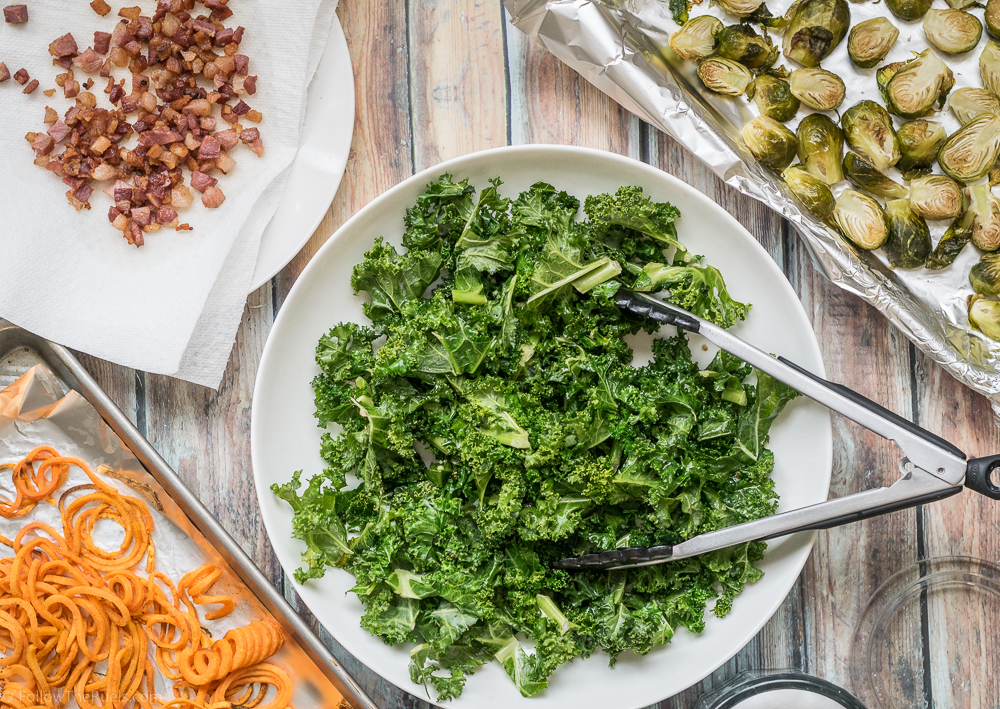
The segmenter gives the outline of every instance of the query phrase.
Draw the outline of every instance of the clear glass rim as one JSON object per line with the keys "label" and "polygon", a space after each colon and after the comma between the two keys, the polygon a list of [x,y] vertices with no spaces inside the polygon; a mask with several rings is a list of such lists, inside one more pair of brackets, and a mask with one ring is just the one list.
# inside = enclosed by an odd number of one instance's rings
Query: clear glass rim
{"label": "clear glass rim", "polygon": [[731,683],[704,697],[698,705],[698,709],[736,709],[737,705],[750,698],[777,690],[792,689],[809,692],[830,699],[846,709],[867,709],[857,699],[844,689],[828,681],[797,670],[782,670],[758,671],[745,672],[737,676]]}

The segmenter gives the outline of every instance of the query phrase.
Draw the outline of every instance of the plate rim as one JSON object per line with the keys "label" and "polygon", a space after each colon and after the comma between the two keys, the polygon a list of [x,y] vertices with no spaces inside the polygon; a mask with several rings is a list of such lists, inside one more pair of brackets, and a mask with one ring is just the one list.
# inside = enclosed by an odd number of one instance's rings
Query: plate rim
{"label": "plate rim", "polygon": [[[328,251],[358,222],[403,191],[417,183],[434,179],[444,172],[453,172],[471,160],[487,160],[514,153],[546,153],[576,154],[584,159],[606,160],[619,163],[649,174],[652,179],[664,180],[680,191],[690,195],[714,210],[750,243],[750,248],[758,251],[777,275],[778,288],[793,302],[793,311],[805,326],[810,336],[807,345],[818,367],[817,375],[826,378],[826,371],[818,339],[801,300],[782,270],[754,235],[720,204],[694,186],[650,164],[613,152],[580,146],[549,144],[524,144],[503,146],[469,153],[446,160],[420,171],[391,187],[360,209],[333,233],[329,239],[318,249],[294,282],[274,320],[263,349],[255,380],[251,404],[251,465],[261,518],[270,543],[270,516],[261,503],[261,494],[270,492],[258,471],[258,437],[262,435],[255,403],[264,380],[260,375],[266,370],[277,346],[275,334],[281,331],[285,321],[295,318],[294,309],[286,306],[300,297],[298,293],[308,291],[312,272],[319,271]],[[816,536],[815,531],[796,534],[803,546],[798,552],[802,554],[798,570],[775,596],[773,601],[754,626],[746,642],[750,642],[773,616],[798,580],[812,552]],[[823,487],[828,498],[832,474],[832,420],[827,414],[822,439],[816,443],[822,447],[819,456]],[[700,676],[691,680],[689,688],[711,674],[737,654],[745,643],[717,661]],[[392,679],[372,670],[375,674],[407,694],[413,695],[415,686],[402,686]],[[279,564],[296,591],[301,587],[278,557]],[[444,707],[450,706],[425,695],[424,700],[435,706]],[[645,703],[628,704],[628,709],[640,709]],[[356,659],[357,655],[338,639],[344,649]],[[300,597],[303,604],[308,608],[310,604]],[[326,631],[337,638],[332,629]]]}

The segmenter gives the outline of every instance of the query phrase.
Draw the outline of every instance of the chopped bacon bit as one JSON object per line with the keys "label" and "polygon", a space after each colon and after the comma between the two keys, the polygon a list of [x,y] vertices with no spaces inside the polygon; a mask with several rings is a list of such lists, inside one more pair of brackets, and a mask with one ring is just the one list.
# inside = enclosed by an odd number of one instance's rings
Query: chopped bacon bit
{"label": "chopped bacon bit", "polygon": [[97,14],[101,16],[105,16],[110,13],[112,7],[104,0],[94,0],[89,4],[92,8]]}
{"label": "chopped bacon bit", "polygon": [[190,225],[186,223],[182,223],[175,227],[175,231],[191,231],[194,229]]}
{"label": "chopped bacon bit", "polygon": [[84,82],[83,87],[88,90],[93,87],[95,82],[94,81],[92,77],[90,77]]}
{"label": "chopped bacon bit", "polygon": [[119,10],[118,14],[119,16],[132,21],[137,20],[141,13],[141,8],[137,6],[130,7],[126,7]]}
{"label": "chopped bacon bit", "polygon": [[92,207],[87,203],[82,201],[77,198],[74,193],[74,190],[70,190],[65,193],[68,200],[71,205],[78,211],[85,208],[89,210]]}
{"label": "chopped bacon bit", "polygon": [[92,48],[88,47],[83,53],[73,58],[72,63],[86,73],[93,73],[98,71],[101,67],[104,61],[100,55]]}
{"label": "chopped bacon bit", "polygon": [[22,93],[27,94],[31,94],[37,89],[39,85],[39,81],[36,79],[32,79],[25,87]]}
{"label": "chopped bacon bit", "polygon": [[67,136],[71,133],[71,129],[63,120],[58,120],[49,128],[47,132],[53,139],[57,143],[62,141]]}
{"label": "chopped bacon bit", "polygon": [[163,206],[159,208],[156,215],[156,221],[161,224],[169,224],[178,218],[178,213],[170,207]]}
{"label": "chopped bacon bit", "polygon": [[27,6],[23,4],[6,6],[3,10],[5,21],[10,24],[22,24],[28,22],[28,13]]}
{"label": "chopped bacon bit", "polygon": [[83,184],[76,189],[73,194],[76,198],[82,202],[86,203],[88,201],[94,190],[88,184]]}
{"label": "chopped bacon bit", "polygon": [[247,113],[251,110],[248,104],[241,100],[232,108],[233,112],[237,115],[243,115]]}
{"label": "chopped bacon bit", "polygon": [[237,163],[227,152],[221,151],[219,156],[215,159],[216,167],[221,171],[226,174],[232,171],[235,167]]}
{"label": "chopped bacon bit", "polygon": [[[92,179],[99,181],[104,181],[112,179],[116,175],[116,170],[110,165],[106,163],[103,163],[94,168],[91,174]],[[102,136],[102,139],[107,140],[107,138]],[[93,145],[91,150],[94,150]]]}
{"label": "chopped bacon bit", "polygon": [[202,203],[207,208],[219,208],[225,200],[225,196],[221,189],[213,186],[207,189],[202,196]]}
{"label": "chopped bacon bit", "polygon": [[55,89],[45,89],[47,90],[43,90],[43,94],[47,96],[48,97],[53,97],[56,91]]}
{"label": "chopped bacon bit", "polygon": [[78,54],[78,45],[70,32],[53,41],[49,46],[49,53],[53,56],[58,58],[71,57]]}
{"label": "chopped bacon bit", "polygon": [[37,155],[48,155],[52,150],[55,144],[51,136],[44,133],[27,133],[26,138]]}
{"label": "chopped bacon bit", "polygon": [[252,95],[256,93],[257,86],[256,86],[258,78],[256,75],[246,77],[243,81],[243,87],[247,94]]}
{"label": "chopped bacon bit", "polygon": [[5,63],[0,62],[0,82],[3,82],[11,78],[11,75]]}
{"label": "chopped bacon bit", "polygon": [[126,237],[129,243],[139,247],[144,245],[144,239],[141,228],[134,222],[130,222],[129,225],[130,234]]}
{"label": "chopped bacon bit", "polygon": [[198,170],[192,172],[190,183],[192,188],[203,193],[212,187],[217,184],[218,180]]}
{"label": "chopped bacon bit", "polygon": [[219,156],[221,148],[219,141],[211,135],[204,138],[199,148],[197,156],[199,160],[212,159]]}
{"label": "chopped bacon bit", "polygon": [[262,115],[259,111],[253,110],[247,111],[246,118],[250,121],[255,123],[259,123],[262,119]]}
{"label": "chopped bacon bit", "polygon": [[101,55],[106,55],[110,48],[110,44],[112,35],[109,33],[98,31],[94,31],[94,50]]}
{"label": "chopped bacon bit", "polygon": [[248,74],[249,62],[249,57],[242,54],[237,54],[233,56],[235,72],[240,75],[245,77]]}
{"label": "chopped bacon bit", "polygon": [[46,106],[45,109],[45,115],[44,122],[47,124],[51,124],[55,123],[58,119],[58,114],[53,108]]}
{"label": "chopped bacon bit", "polygon": [[107,136],[101,136],[93,142],[90,147],[91,151],[98,155],[102,154],[111,146],[111,142]]}
{"label": "chopped bacon bit", "polygon": [[260,137],[259,129],[255,128],[249,128],[243,130],[240,135],[240,140],[246,144],[249,144]]}
{"label": "chopped bacon bit", "polygon": [[151,220],[151,213],[149,207],[136,207],[131,210],[130,217],[134,223],[139,225],[140,227],[148,225]]}
{"label": "chopped bacon bit", "polygon": [[64,96],[67,98],[74,98],[80,93],[80,83],[71,78],[67,78],[63,86],[64,92]]}
{"label": "chopped bacon bit", "polygon": [[13,78],[22,85],[26,84],[29,80],[30,76],[27,71],[23,67],[15,73]]}

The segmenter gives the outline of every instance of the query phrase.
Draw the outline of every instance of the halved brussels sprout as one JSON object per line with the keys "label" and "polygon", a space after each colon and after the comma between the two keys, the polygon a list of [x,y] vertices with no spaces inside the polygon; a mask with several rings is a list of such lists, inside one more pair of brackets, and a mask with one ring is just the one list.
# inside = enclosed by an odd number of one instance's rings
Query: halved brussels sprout
{"label": "halved brussels sprout", "polygon": [[716,38],[718,40],[717,51],[720,57],[738,62],[749,69],[758,69],[768,64],[769,58],[773,60],[777,58],[777,48],[772,45],[763,37],[757,34],[749,24],[740,24],[725,27],[717,33]]}
{"label": "halved brussels sprout", "polygon": [[870,68],[875,66],[884,59],[898,39],[899,31],[889,20],[883,17],[876,17],[855,25],[851,30],[848,39],[848,53],[855,65],[862,68]]}
{"label": "halved brussels sprout", "polygon": [[909,186],[910,190],[909,195],[911,206],[916,213],[926,219],[941,219],[958,217],[962,213],[963,207],[963,191],[961,186],[949,177],[942,175],[925,175],[912,179]]}
{"label": "halved brussels sprout", "polygon": [[833,217],[834,221],[843,235],[860,248],[870,250],[878,248],[884,244],[889,234],[888,225],[885,214],[877,201],[861,193],[851,189],[845,189],[837,198]]}
{"label": "halved brussels sprout", "polygon": [[817,66],[842,41],[850,26],[850,10],[846,0],[797,0],[788,10],[785,16],[787,21],[783,38],[783,51],[786,57],[808,67]]}
{"label": "halved brussels sprout", "polygon": [[876,76],[877,85],[883,97],[889,82],[895,74],[905,67],[907,62],[903,61],[896,61],[898,62],[889,63],[878,69]]}
{"label": "halved brussels sprout", "polygon": [[923,27],[929,42],[943,52],[950,54],[961,54],[969,51],[977,45],[982,35],[982,24],[978,18],[964,11],[950,8],[946,9],[932,9],[926,13],[923,23]]}
{"label": "halved brussels sprout", "polygon": [[949,67],[937,57],[933,50],[928,49],[918,55],[892,76],[885,88],[884,97],[890,109],[895,113],[905,118],[917,118],[929,112],[935,103],[943,104],[948,93],[954,85],[954,77]]}
{"label": "halved brussels sprout", "polygon": [[974,182],[985,176],[993,166],[1000,154],[1000,115],[992,114],[983,114],[974,119],[950,136],[942,145],[938,154],[938,162],[944,172],[955,180],[966,183]]}
{"label": "halved brussels sprout", "polygon": [[718,0],[721,7],[730,14],[739,17],[746,17],[756,12],[763,5],[763,0]]}
{"label": "halved brussels sprout", "polygon": [[923,119],[918,119],[904,124],[898,129],[897,134],[901,156],[896,166],[906,175],[919,170],[930,168],[936,159],[940,146],[947,137],[947,133],[941,124]]}
{"label": "halved brussels sprout", "polygon": [[766,74],[762,74],[756,78],[754,94],[754,101],[762,114],[781,122],[788,121],[796,115],[800,104],[799,100],[791,94],[789,83],[783,79]]}
{"label": "halved brussels sprout", "polygon": [[932,0],[886,0],[886,4],[894,15],[899,18],[905,20],[912,21],[921,19],[930,8],[932,4]]}
{"label": "halved brussels sprout", "polygon": [[973,295],[968,297],[968,315],[971,326],[993,340],[1000,340],[1000,301],[983,297],[979,295]]}
{"label": "halved brussels sprout", "polygon": [[850,108],[843,114],[841,121],[847,142],[854,150],[866,158],[880,170],[885,170],[897,163],[901,156],[899,144],[890,115],[881,105],[869,100],[863,100]]}
{"label": "halved brussels sprout", "polygon": [[980,70],[984,88],[990,91],[996,95],[1000,96],[1000,45],[993,41],[989,41],[984,48],[980,58]]}
{"label": "halved brussels sprout", "polygon": [[966,210],[962,215],[953,221],[925,262],[925,268],[936,270],[947,267],[955,260],[971,239],[974,216],[972,210]]}
{"label": "halved brussels sprout", "polygon": [[715,35],[723,28],[722,21],[710,15],[702,15],[688,21],[677,31],[670,35],[668,42],[671,49],[680,57],[687,60],[692,60],[707,57],[713,54],[718,43]]}
{"label": "halved brussels sprout", "polygon": [[843,152],[844,135],[839,126],[824,114],[814,113],[804,118],[800,123],[797,130],[797,148],[799,157],[810,174],[829,185],[836,184],[844,179],[841,159]]}
{"label": "halved brussels sprout", "polygon": [[703,83],[709,90],[723,95],[740,96],[746,91],[753,77],[749,69],[737,62],[723,58],[714,57],[707,59],[703,59],[699,64],[698,73]]}
{"label": "halved brussels sprout", "polygon": [[890,235],[884,244],[884,249],[891,265],[898,268],[917,268],[923,265],[931,251],[932,244],[929,230],[925,221],[913,211],[907,198],[888,201],[885,212]]}
{"label": "halved brussels sprout", "polygon": [[990,35],[996,38],[1000,38],[1000,0],[988,0],[985,7],[984,18],[987,29]]}
{"label": "halved brussels sprout", "polygon": [[887,176],[866,159],[852,152],[848,152],[845,156],[843,162],[844,173],[848,180],[857,187],[878,196],[899,199],[907,196],[907,189]]}
{"label": "halved brussels sprout", "polygon": [[782,177],[792,193],[806,208],[812,214],[822,220],[828,219],[833,213],[836,204],[832,192],[826,183],[812,175],[804,167],[796,165],[787,168],[782,172]]}
{"label": "halved brussels sprout", "polygon": [[954,91],[949,98],[949,106],[959,123],[964,126],[974,118],[985,113],[1000,113],[1000,99],[986,89],[966,87]]}
{"label": "halved brussels sprout", "polygon": [[971,200],[970,210],[974,215],[972,230],[972,241],[978,248],[989,252],[996,251],[1000,246],[1000,201],[993,195],[989,185],[984,183],[969,188]]}
{"label": "halved brussels sprout", "polygon": [[982,295],[996,296],[1000,294],[1000,254],[988,253],[983,255],[978,263],[972,267],[969,276],[970,284],[975,292]]}
{"label": "halved brussels sprout", "polygon": [[796,135],[782,124],[773,119],[766,116],[759,116],[744,126],[742,133],[743,140],[750,151],[759,162],[765,166],[778,171],[782,170],[790,164],[796,153]]}
{"label": "halved brussels sprout", "polygon": [[805,105],[816,110],[825,111],[835,110],[840,106],[844,99],[846,91],[843,80],[837,75],[818,67],[796,69],[792,72],[789,79],[791,93]]}
{"label": "halved brussels sprout", "polygon": [[957,9],[963,9],[970,6],[974,5],[980,0],[947,0],[947,4],[952,8]]}

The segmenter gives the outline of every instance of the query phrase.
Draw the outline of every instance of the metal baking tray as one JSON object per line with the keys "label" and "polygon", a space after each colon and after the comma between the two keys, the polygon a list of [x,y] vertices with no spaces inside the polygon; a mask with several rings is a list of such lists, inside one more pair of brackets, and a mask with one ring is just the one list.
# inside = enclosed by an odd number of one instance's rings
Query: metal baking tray
{"label": "metal baking tray", "polygon": [[266,610],[280,623],[291,638],[354,709],[379,709],[366,694],[239,546],[101,388],[68,349],[30,333],[23,329],[0,319],[0,361],[6,371],[0,371],[0,389],[17,377],[2,376],[15,373],[19,376],[36,364],[43,364],[59,377],[66,388],[76,390],[97,410],[105,421],[185,514],[193,525],[215,549]]}

